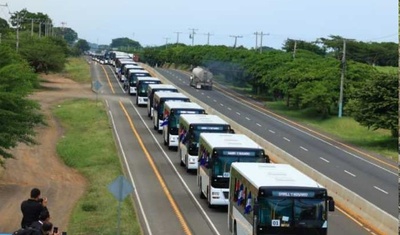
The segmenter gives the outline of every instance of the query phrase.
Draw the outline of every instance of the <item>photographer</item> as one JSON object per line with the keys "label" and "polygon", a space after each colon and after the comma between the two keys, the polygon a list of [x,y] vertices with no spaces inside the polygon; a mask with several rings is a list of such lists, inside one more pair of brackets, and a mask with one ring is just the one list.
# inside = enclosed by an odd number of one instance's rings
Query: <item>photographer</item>
{"label": "photographer", "polygon": [[42,212],[43,211],[47,211],[47,198],[40,198],[41,194],[40,190],[37,188],[33,188],[31,191],[29,199],[22,202],[21,205],[21,211],[23,215],[23,217],[21,223],[21,228],[25,228],[29,227],[32,223],[39,220],[39,216]]}

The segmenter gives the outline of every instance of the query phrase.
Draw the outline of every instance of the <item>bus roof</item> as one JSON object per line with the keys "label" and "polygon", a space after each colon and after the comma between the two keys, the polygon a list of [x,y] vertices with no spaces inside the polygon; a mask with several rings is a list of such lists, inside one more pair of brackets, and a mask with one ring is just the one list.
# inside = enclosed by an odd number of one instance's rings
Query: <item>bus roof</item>
{"label": "bus roof", "polygon": [[135,63],[128,63],[126,64],[125,65],[126,70],[127,69],[132,68],[143,68]]}
{"label": "bus roof", "polygon": [[149,74],[149,72],[147,70],[134,68],[130,68],[129,70],[128,68],[128,73],[145,73]]}
{"label": "bus roof", "polygon": [[229,125],[227,122],[218,116],[216,115],[198,114],[193,114],[189,115],[185,114],[183,114],[180,116],[180,120],[182,120],[190,125],[191,124],[218,124]]}
{"label": "bus roof", "polygon": [[295,168],[290,165],[286,164],[257,163],[234,162],[231,166],[231,171],[234,169],[247,179],[250,183],[258,189],[263,186],[284,186],[305,187],[324,188],[312,179]]}
{"label": "bus roof", "polygon": [[137,79],[138,83],[140,81],[160,81],[160,79],[153,77],[138,77],[138,81]]}
{"label": "bus roof", "polygon": [[217,148],[249,148],[247,149],[253,148],[262,149],[259,145],[247,136],[242,134],[238,134],[218,133],[201,133],[200,136],[200,140],[203,139],[212,149]]}
{"label": "bus roof", "polygon": [[168,101],[166,102],[165,103],[165,109],[182,109],[199,110],[203,110],[205,109],[196,103],[190,102],[180,102]]}
{"label": "bus roof", "polygon": [[177,92],[168,92],[162,91],[158,91],[154,93],[154,97],[157,98],[161,99],[164,98],[185,98],[190,99],[187,96],[181,93]]}
{"label": "bus roof", "polygon": [[173,85],[169,84],[150,84],[149,87],[149,89],[174,89],[175,87],[175,89],[177,88]]}

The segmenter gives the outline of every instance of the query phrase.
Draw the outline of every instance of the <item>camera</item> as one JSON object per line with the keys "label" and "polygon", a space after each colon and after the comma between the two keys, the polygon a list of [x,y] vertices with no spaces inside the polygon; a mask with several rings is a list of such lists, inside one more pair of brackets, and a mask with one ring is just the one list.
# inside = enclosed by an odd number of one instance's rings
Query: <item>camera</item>
{"label": "camera", "polygon": [[58,227],[54,227],[53,229],[53,233],[58,233]]}

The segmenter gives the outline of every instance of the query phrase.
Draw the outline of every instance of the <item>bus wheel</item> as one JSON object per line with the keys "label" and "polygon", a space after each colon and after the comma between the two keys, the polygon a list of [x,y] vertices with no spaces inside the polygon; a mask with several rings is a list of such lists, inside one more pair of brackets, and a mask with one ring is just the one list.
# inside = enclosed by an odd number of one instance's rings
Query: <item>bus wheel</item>
{"label": "bus wheel", "polygon": [[233,233],[235,235],[237,235],[237,225],[236,220],[234,220],[234,224]]}

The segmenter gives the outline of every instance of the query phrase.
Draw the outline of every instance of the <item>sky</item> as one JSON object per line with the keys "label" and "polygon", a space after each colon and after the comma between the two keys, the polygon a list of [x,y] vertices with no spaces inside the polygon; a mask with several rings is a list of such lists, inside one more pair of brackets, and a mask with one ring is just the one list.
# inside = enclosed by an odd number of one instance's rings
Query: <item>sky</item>
{"label": "sky", "polygon": [[[0,17],[8,20],[10,16],[9,12],[19,11],[25,8],[30,12],[36,13],[40,12],[49,15],[56,27],[61,27],[64,21],[65,27],[69,27],[78,33],[78,37],[92,43],[104,44],[108,45],[116,38],[127,37],[139,42],[143,46],[154,46],[177,42],[179,32],[179,42],[191,45],[190,32],[195,28],[194,45],[206,45],[208,38],[210,45],[222,45],[233,46],[237,35],[237,45],[251,48],[256,46],[256,33],[263,32],[262,45],[280,49],[287,38],[310,41],[331,35],[338,35],[346,38],[369,42],[398,42],[398,25],[399,19],[398,2],[394,0],[248,0],[244,1],[226,0],[203,0],[199,1],[181,0],[146,0],[140,1],[126,0],[0,0]],[[257,46],[260,45],[261,38],[258,34]]]}

